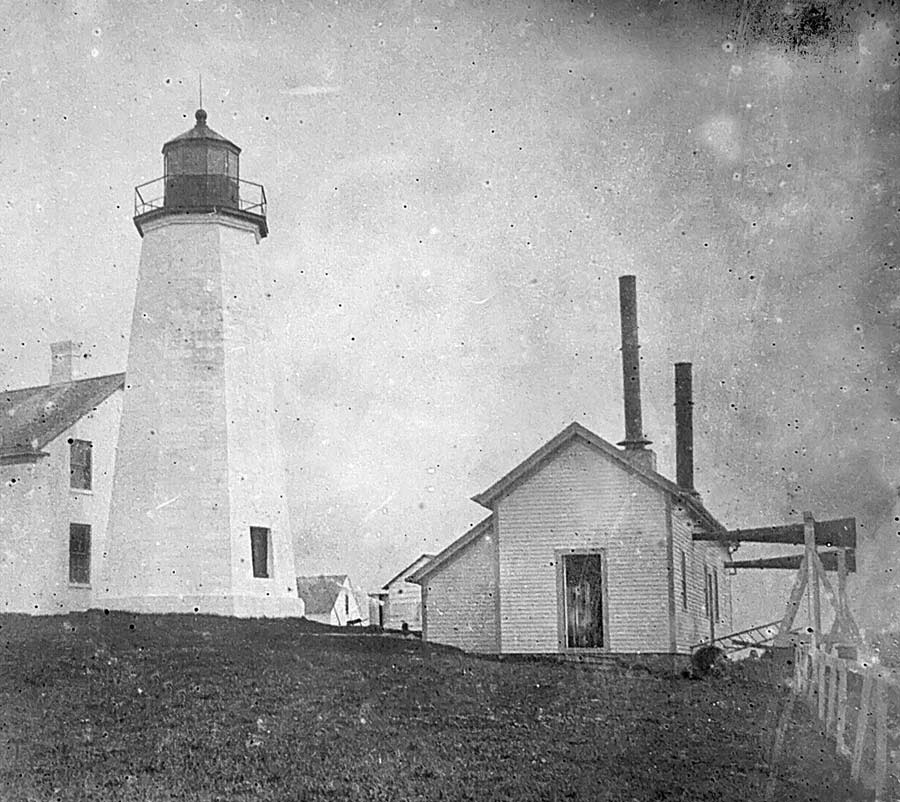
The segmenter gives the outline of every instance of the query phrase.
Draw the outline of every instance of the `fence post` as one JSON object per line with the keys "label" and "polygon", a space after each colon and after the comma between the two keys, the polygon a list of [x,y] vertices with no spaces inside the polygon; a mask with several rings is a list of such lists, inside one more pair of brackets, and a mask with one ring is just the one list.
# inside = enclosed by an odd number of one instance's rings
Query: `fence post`
{"label": "fence post", "polygon": [[835,734],[837,752],[845,756],[849,755],[849,750],[846,745],[845,740],[847,709],[847,693],[848,671],[847,666],[842,660],[838,660],[838,683],[837,714]]}
{"label": "fence post", "polygon": [[826,716],[826,697],[827,679],[826,675],[828,663],[828,654],[821,648],[818,656],[819,664],[818,687],[817,710],[819,719],[824,723]]}
{"label": "fence post", "polygon": [[887,690],[885,681],[880,677],[875,680],[874,690],[875,698],[875,802],[886,802],[887,756]]}
{"label": "fence post", "polygon": [[854,780],[859,780],[863,757],[869,712],[869,704],[873,681],[873,674],[871,668],[867,666],[865,670],[857,721],[851,771],[851,775]]}
{"label": "fence post", "polygon": [[804,534],[805,554],[807,561],[807,567],[808,585],[811,589],[811,609],[813,632],[813,647],[818,648],[821,643],[821,610],[819,578],[816,562],[817,553],[815,539],[815,522],[811,512],[803,512],[804,524]]}
{"label": "fence post", "polygon": [[773,802],[776,788],[776,769],[783,745],[787,728],[790,722],[792,712],[796,697],[794,693],[790,693],[786,702],[777,725],[775,738],[770,756],[768,776],[764,796],[765,802]]}
{"label": "fence post", "polygon": [[828,711],[826,725],[826,732],[829,736],[835,733],[837,698],[837,691],[838,683],[837,676],[840,660],[837,656],[832,654],[828,658],[828,666],[830,670],[828,700]]}
{"label": "fence post", "polygon": [[817,650],[814,643],[809,646],[808,655],[809,669],[807,691],[807,699],[811,702],[818,684],[818,657]]}

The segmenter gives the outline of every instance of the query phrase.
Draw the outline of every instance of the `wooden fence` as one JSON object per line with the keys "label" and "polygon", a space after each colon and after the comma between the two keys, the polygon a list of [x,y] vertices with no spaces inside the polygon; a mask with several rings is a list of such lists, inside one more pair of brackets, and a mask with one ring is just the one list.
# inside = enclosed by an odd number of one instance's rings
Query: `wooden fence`
{"label": "wooden fence", "polygon": [[835,654],[807,644],[797,647],[793,688],[796,695],[806,700],[823,723],[826,735],[835,741],[836,752],[850,759],[852,777],[874,791],[875,802],[894,802],[900,799],[900,672],[877,665],[866,665],[856,661],[840,658]]}

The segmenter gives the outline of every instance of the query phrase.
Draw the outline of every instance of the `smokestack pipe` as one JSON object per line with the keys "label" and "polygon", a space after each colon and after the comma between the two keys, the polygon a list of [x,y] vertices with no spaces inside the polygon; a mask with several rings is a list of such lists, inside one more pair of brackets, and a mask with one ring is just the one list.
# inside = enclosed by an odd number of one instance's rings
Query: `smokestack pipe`
{"label": "smokestack pipe", "polygon": [[624,411],[625,415],[625,439],[618,444],[628,450],[642,450],[651,442],[644,436],[642,422],[640,380],[640,368],[635,275],[626,275],[619,278],[622,351]]}
{"label": "smokestack pipe", "polygon": [[693,432],[692,367],[691,363],[682,362],[675,364],[675,400],[676,480],[679,487],[690,492],[696,492],[694,486],[693,451]]}

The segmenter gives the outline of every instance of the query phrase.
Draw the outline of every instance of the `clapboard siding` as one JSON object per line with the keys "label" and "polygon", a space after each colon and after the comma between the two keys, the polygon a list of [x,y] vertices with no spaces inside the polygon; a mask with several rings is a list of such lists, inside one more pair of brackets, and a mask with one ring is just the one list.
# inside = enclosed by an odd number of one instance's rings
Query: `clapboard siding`
{"label": "clapboard siding", "polygon": [[459,552],[438,571],[428,577],[423,594],[425,629],[424,637],[427,641],[445,644],[476,652],[498,652],[498,640],[496,625],[496,542],[492,529],[488,528],[483,534]]}
{"label": "clapboard siding", "polygon": [[[732,632],[731,589],[730,577],[726,575],[724,564],[728,556],[725,548],[716,544],[693,540],[689,514],[677,505],[673,505],[672,519],[675,602],[676,650],[680,653],[688,653],[692,646],[709,637],[710,625],[705,608],[705,581],[704,566],[716,571],[719,585],[720,617],[715,626],[717,636]],[[682,577],[681,552],[685,553],[687,572],[687,609],[685,611],[682,596]]]}
{"label": "clapboard siding", "polygon": [[558,627],[557,553],[567,549],[602,549],[606,560],[609,651],[633,653],[641,652],[658,653],[670,651],[668,602],[666,494],[580,440],[573,440],[498,502],[495,511],[499,542],[500,614],[503,653],[558,652],[561,648]]}

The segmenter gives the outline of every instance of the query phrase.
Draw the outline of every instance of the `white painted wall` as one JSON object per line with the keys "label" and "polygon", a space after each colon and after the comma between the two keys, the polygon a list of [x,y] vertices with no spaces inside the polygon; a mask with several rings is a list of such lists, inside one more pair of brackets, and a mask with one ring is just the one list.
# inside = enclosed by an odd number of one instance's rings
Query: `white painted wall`
{"label": "white painted wall", "polygon": [[[714,543],[693,540],[689,514],[682,508],[673,504],[672,515],[676,634],[676,650],[680,653],[689,653],[692,647],[710,636],[710,622],[705,609],[705,583],[704,566],[717,572],[719,585],[720,615],[715,624],[716,636],[728,634],[734,631],[732,621],[731,577],[725,574],[724,564],[728,558],[727,549]],[[683,550],[686,558],[687,578],[687,609],[685,610],[682,592],[681,554]]]}
{"label": "white painted wall", "polygon": [[114,473],[116,440],[120,424],[123,392],[119,389],[93,411],[81,419],[67,433],[53,442],[54,449],[59,448],[64,466],[64,482],[68,484],[69,470],[69,438],[85,440],[92,442],[92,491],[68,490],[68,515],[62,526],[66,555],[65,577],[68,582],[68,559],[69,523],[86,523],[92,526],[91,557],[91,578],[90,589],[69,585],[69,610],[84,610],[97,606],[95,598],[101,588],[107,541],[108,522]]}
{"label": "white painted wall", "polygon": [[507,653],[558,652],[561,647],[558,628],[557,549],[603,549],[606,559],[609,650],[618,653],[664,653],[670,651],[668,601],[666,499],[663,493],[582,442],[575,439],[498,503],[494,512],[498,522],[502,652]]}
{"label": "white painted wall", "polygon": [[[257,241],[251,225],[220,215],[170,217],[145,225],[132,328],[109,531],[108,577],[102,605],[141,612],[198,612],[248,616],[302,615],[302,603],[296,595],[292,542],[284,495],[284,475],[277,435],[265,336],[256,313],[259,302]],[[272,571],[266,580],[251,576],[250,525],[271,528]]]}
{"label": "white painted wall", "polygon": [[405,622],[411,631],[421,631],[422,625],[422,609],[421,586],[407,582],[401,579],[393,583],[387,588],[388,594],[385,598],[384,604],[383,625],[385,629],[401,630]]}
{"label": "white painted wall", "polygon": [[[36,614],[57,614],[94,607],[94,596],[100,583],[115,455],[115,445],[121,411],[121,391],[117,391],[94,410],[44,448],[48,455],[36,463],[0,466],[0,611]],[[69,523],[81,523],[91,525],[91,582],[89,586],[74,586],[69,583]],[[69,438],[87,440],[92,443],[92,491],[82,491],[70,489]]]}
{"label": "white painted wall", "polygon": [[437,571],[426,578],[423,590],[423,640],[454,646],[468,651],[494,653],[499,651],[500,644],[497,629],[497,592],[496,575],[497,545],[493,530],[489,529],[455,555]]}

